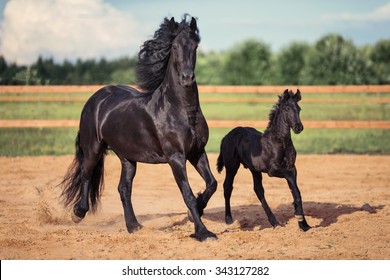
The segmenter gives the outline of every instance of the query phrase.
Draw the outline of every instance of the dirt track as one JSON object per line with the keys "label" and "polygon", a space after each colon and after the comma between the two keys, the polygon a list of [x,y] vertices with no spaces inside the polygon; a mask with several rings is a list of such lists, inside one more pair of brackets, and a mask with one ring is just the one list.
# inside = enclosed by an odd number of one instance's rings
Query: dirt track
{"label": "dirt track", "polygon": [[[72,156],[54,157],[0,158],[0,249],[0,259],[390,259],[390,156],[310,155],[298,155],[299,182],[308,223],[315,228],[305,233],[300,231],[293,215],[292,197],[284,180],[264,177],[266,196],[270,205],[280,222],[285,223],[285,227],[271,228],[252,189],[251,177],[247,170],[241,169],[236,181],[232,199],[233,225],[224,224],[223,176],[214,172],[219,183],[218,190],[207,206],[203,220],[207,227],[218,235],[219,240],[200,243],[188,237],[193,231],[193,224],[187,220],[184,202],[167,165],[139,165],[133,193],[133,202],[139,221],[144,225],[143,229],[133,234],[128,234],[125,228],[121,203],[116,188],[119,179],[120,163],[114,156],[108,156],[106,163],[106,186],[102,199],[101,209],[94,215],[89,215],[79,224],[71,223],[69,210],[64,210],[58,200],[60,190],[56,187],[71,161]],[[189,166],[189,177],[194,193],[202,190],[204,184],[193,168]],[[217,155],[209,155],[213,171]]]}

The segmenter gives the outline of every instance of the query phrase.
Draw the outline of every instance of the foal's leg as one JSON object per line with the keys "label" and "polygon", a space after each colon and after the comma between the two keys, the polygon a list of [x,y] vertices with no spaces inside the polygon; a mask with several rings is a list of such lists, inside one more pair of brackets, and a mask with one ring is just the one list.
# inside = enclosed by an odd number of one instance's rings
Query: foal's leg
{"label": "foal's leg", "polygon": [[251,171],[253,178],[254,186],[254,190],[257,196],[260,201],[269,221],[273,227],[275,227],[280,224],[279,223],[270,208],[265,198],[263,185],[262,184],[262,176],[261,172],[257,172],[252,170]]}
{"label": "foal's leg", "polygon": [[224,189],[225,209],[225,220],[226,224],[232,224],[233,222],[233,217],[232,219],[230,200],[233,189],[233,182],[239,168],[239,163],[237,164],[233,164],[232,166],[231,162],[225,166],[226,172],[225,179],[223,185]]}
{"label": "foal's leg", "polygon": [[129,161],[125,159],[121,159],[122,167],[121,177],[119,184],[118,189],[124,210],[125,220],[127,229],[129,233],[131,233],[143,227],[139,224],[135,216],[131,201],[132,187],[133,179],[135,175],[136,171],[136,165],[137,163],[133,161]]}
{"label": "foal's leg", "polygon": [[285,177],[287,181],[292,194],[294,200],[295,216],[298,220],[299,227],[304,231],[306,231],[310,229],[311,228],[308,224],[304,216],[301,195],[299,189],[297,185],[297,171],[295,167],[293,169],[286,172],[286,176]]}
{"label": "foal's leg", "polygon": [[204,192],[198,194],[197,201],[197,205],[198,211],[201,217],[203,215],[203,211],[207,205],[207,204],[211,197],[215,192],[217,188],[217,182],[210,170],[209,162],[206,154],[204,150],[202,153],[195,157],[189,159],[191,163],[202,177],[206,184],[206,188]]}
{"label": "foal's leg", "polygon": [[186,160],[183,154],[175,154],[170,157],[169,161],[173,174],[181,192],[184,200],[193,218],[195,227],[195,233],[190,236],[201,241],[205,240],[208,238],[216,238],[216,235],[208,230],[202,222],[200,216],[197,205],[197,201],[190,187],[187,176],[186,169]]}

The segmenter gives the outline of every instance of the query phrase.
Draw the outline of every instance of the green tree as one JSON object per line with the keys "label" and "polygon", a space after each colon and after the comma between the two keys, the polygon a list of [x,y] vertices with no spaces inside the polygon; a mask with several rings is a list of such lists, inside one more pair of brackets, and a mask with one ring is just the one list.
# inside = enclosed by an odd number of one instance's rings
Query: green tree
{"label": "green tree", "polygon": [[199,51],[198,53],[196,67],[196,79],[198,84],[215,85],[223,84],[224,75],[223,70],[224,65],[226,56],[225,53],[221,52],[218,53],[214,51],[207,53]]}
{"label": "green tree", "polygon": [[224,65],[223,74],[223,81],[225,84],[240,85],[260,85],[267,84],[270,78],[269,75],[271,67],[271,51],[269,45],[253,39],[249,39],[231,49],[228,53],[226,62]]}
{"label": "green tree", "polygon": [[305,65],[305,56],[310,47],[307,43],[294,42],[289,45],[281,50],[276,59],[276,63],[277,83],[283,85],[297,85],[302,83],[300,79]]}
{"label": "green tree", "polygon": [[363,52],[358,50],[351,40],[345,40],[342,36],[335,34],[331,34],[325,36],[318,40],[314,46],[310,48],[306,57],[305,68],[302,72],[301,81],[305,84],[322,84],[326,85],[349,84],[362,84],[366,83],[367,77],[367,73],[370,73],[365,60]]}
{"label": "green tree", "polygon": [[371,58],[378,78],[378,82],[382,84],[389,84],[390,82],[390,39],[386,39],[388,40],[381,40],[379,41],[373,46],[371,54]]}

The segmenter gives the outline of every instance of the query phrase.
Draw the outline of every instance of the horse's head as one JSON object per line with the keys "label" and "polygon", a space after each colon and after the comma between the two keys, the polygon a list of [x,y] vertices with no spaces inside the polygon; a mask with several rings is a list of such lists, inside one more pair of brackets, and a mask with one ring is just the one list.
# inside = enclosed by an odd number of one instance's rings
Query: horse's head
{"label": "horse's head", "polygon": [[300,113],[301,109],[298,103],[301,99],[301,94],[299,90],[298,89],[295,95],[292,91],[289,91],[286,89],[281,97],[281,104],[280,104],[282,115],[283,113],[283,119],[294,132],[294,133],[298,134],[303,131],[304,128],[300,118]]}
{"label": "horse's head", "polygon": [[192,86],[195,81],[195,75],[196,53],[199,41],[198,31],[196,19],[193,16],[190,23],[186,23],[185,17],[181,23],[177,24],[172,16],[170,23],[170,28],[175,31],[176,35],[172,42],[171,49],[171,58],[173,65],[174,70],[177,75],[179,84],[184,87]]}

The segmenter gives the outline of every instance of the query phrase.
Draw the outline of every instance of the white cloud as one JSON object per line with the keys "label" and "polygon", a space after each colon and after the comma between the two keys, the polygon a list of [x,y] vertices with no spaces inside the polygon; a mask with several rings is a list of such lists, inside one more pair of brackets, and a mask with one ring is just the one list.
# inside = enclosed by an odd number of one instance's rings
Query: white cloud
{"label": "white cloud", "polygon": [[12,0],[7,3],[4,12],[4,19],[1,25],[0,53],[10,62],[15,62],[19,64],[30,64],[35,62],[40,54],[45,57],[52,57],[60,61],[65,59],[72,60],[79,58],[90,58],[101,57],[112,58],[125,55],[133,54],[138,50],[143,38],[140,38],[140,26],[131,14],[119,10],[102,0]]}
{"label": "white cloud", "polygon": [[323,16],[322,20],[327,22],[330,21],[345,21],[366,22],[389,21],[390,19],[390,2],[389,2],[381,6],[376,9],[375,10],[364,13],[344,13],[333,15],[328,14]]}

